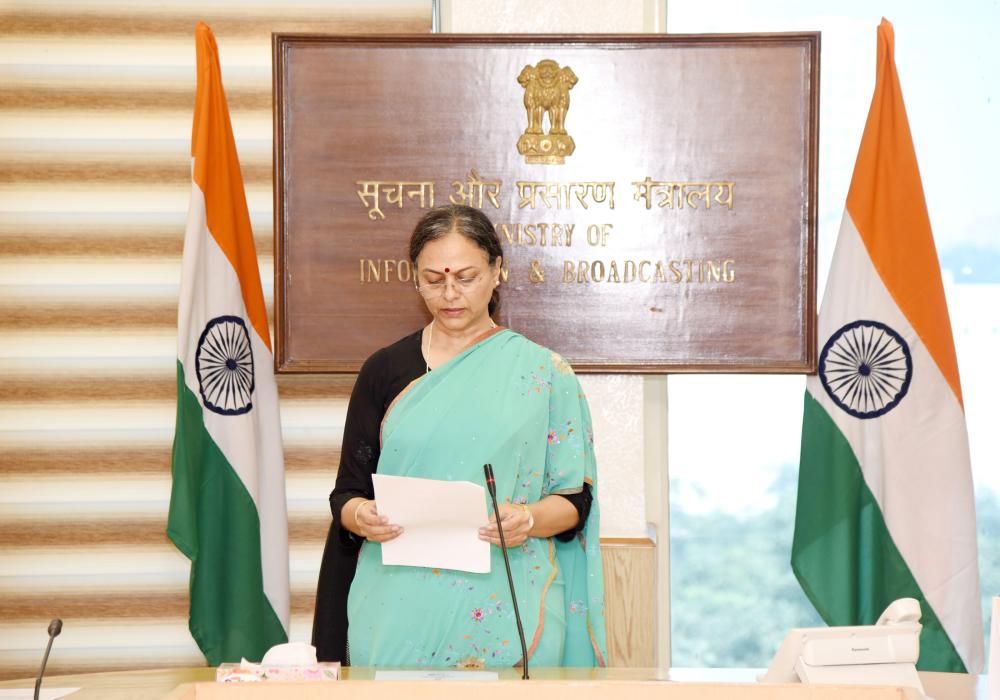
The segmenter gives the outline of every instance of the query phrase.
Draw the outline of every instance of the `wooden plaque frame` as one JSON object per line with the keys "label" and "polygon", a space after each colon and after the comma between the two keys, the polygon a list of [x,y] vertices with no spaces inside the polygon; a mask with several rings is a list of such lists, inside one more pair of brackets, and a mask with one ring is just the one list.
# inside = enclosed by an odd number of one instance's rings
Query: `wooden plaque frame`
{"label": "wooden plaque frame", "polygon": [[[428,207],[474,196],[501,231],[507,271],[498,321],[563,354],[578,371],[613,373],[717,372],[812,373],[816,368],[816,251],[820,33],[727,35],[440,35],[329,36],[273,34],[276,372],[355,373],[368,355],[430,320],[406,273],[406,242],[413,224]],[[528,163],[531,152],[519,153],[529,123],[524,101],[546,59],[571,70],[565,126],[574,148],[560,163]],[[534,157],[567,147],[551,128],[559,106],[548,105]]]}

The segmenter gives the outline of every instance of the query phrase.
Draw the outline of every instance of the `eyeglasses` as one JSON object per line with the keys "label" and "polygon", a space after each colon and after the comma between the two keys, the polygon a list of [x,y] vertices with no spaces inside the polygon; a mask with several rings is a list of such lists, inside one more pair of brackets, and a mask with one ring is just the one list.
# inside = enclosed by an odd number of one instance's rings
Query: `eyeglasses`
{"label": "eyeglasses", "polygon": [[[443,294],[448,284],[447,278],[444,278],[439,281],[431,282],[416,286],[416,290],[426,299],[434,298]],[[473,290],[487,275],[480,273],[470,277],[453,277],[453,287],[461,294],[465,294]]]}

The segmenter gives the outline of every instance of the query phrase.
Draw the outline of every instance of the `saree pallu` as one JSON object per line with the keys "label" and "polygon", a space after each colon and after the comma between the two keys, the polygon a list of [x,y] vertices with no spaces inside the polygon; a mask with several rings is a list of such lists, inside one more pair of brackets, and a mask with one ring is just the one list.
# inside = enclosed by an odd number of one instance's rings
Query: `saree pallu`
{"label": "saree pallu", "polygon": [[[552,538],[531,538],[508,552],[531,664],[538,666],[604,666],[606,659],[603,580],[599,542],[599,514],[590,412],[578,381],[567,362],[556,354],[507,329],[499,329],[407,387],[390,408],[382,425],[382,448],[377,471],[383,474],[483,483],[483,463],[493,464],[499,503],[533,503],[549,495],[577,493],[588,483],[594,496],[590,514],[576,538],[566,543]],[[407,566],[382,566],[379,543],[363,544],[348,601],[350,663],[361,666],[514,666],[522,656],[500,547],[491,546],[491,573],[485,574]]]}

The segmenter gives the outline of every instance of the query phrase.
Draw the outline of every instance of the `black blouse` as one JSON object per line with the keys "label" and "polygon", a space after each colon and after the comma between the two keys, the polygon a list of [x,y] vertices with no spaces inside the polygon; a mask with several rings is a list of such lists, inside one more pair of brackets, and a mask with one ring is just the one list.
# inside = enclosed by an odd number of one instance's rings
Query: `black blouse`
{"label": "black blouse", "polygon": [[[348,662],[347,647],[347,596],[356,568],[358,553],[363,539],[340,525],[343,506],[354,497],[374,498],[372,475],[376,470],[380,453],[380,427],[385,414],[393,400],[413,381],[425,373],[427,369],[421,346],[422,331],[418,331],[372,354],[362,366],[351,395],[344,427],[340,461],[335,487],[329,497],[332,519],[321,564],[316,600],[312,643],[316,647],[318,660]],[[570,541],[583,526],[589,514],[592,498],[589,485],[585,484],[579,494],[561,495],[573,504],[579,515],[578,525],[555,536],[562,541]]]}

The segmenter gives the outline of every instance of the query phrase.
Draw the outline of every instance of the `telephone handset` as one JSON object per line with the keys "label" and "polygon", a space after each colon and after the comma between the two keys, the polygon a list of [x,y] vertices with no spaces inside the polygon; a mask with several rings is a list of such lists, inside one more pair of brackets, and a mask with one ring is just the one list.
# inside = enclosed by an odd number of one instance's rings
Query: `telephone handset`
{"label": "telephone handset", "polygon": [[921,617],[921,611],[919,602],[913,598],[901,598],[891,603],[876,621],[875,625],[896,625],[919,622]]}

